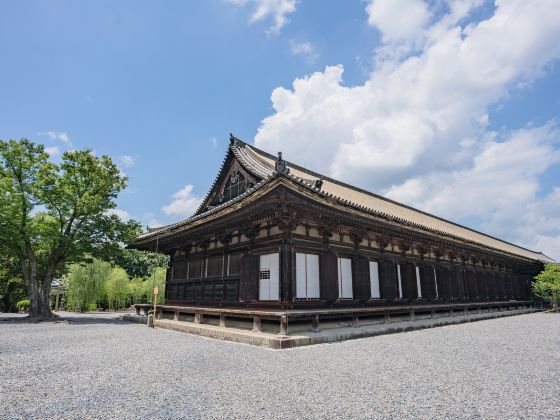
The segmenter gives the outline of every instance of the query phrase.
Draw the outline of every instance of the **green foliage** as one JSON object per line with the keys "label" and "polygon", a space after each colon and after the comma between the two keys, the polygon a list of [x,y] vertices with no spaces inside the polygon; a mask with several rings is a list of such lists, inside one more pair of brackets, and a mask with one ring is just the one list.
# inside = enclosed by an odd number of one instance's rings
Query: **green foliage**
{"label": "green foliage", "polygon": [[29,308],[30,303],[29,299],[23,299],[25,300],[21,300],[16,303],[16,307],[19,313],[20,312],[27,312]]}
{"label": "green foliage", "polygon": [[103,297],[103,286],[105,282],[111,274],[112,269],[110,264],[93,258],[92,262],[83,264],[75,264],[70,267],[68,278],[68,289],[66,297],[66,307],[69,309],[78,310],[81,312],[87,312],[89,304],[94,304]]}
{"label": "green foliage", "polygon": [[28,295],[27,291],[23,282],[22,276],[16,259],[8,255],[0,249],[0,312],[17,312],[16,302],[26,298]]}
{"label": "green foliage", "polygon": [[23,140],[0,141],[0,246],[6,249],[9,255],[17,258],[31,301],[30,316],[35,317],[47,317],[52,315],[49,306],[49,295],[52,278],[59,276],[65,271],[66,264],[81,262],[86,255],[107,259],[119,250],[120,244],[132,241],[140,231],[140,224],[134,221],[124,222],[109,210],[116,208],[115,200],[120,191],[126,187],[126,178],[108,156],[97,157],[89,150],[64,152],[59,165],[51,162],[42,145]]}
{"label": "green foliage", "polygon": [[533,288],[533,292],[544,300],[552,303],[555,312],[559,312],[560,298],[560,265],[556,264],[545,264],[543,271],[536,276],[532,286]]}
{"label": "green foliage", "polygon": [[144,290],[147,297],[147,302],[153,304],[153,291],[154,287],[158,287],[159,291],[157,303],[159,304],[163,304],[165,300],[165,291],[166,269],[160,268],[155,270],[154,274],[144,281]]}
{"label": "green foliage", "polygon": [[126,301],[129,295],[129,279],[125,270],[120,267],[113,268],[109,277],[104,281],[104,290],[109,304],[109,308],[115,310],[121,309],[125,307]]}
{"label": "green foliage", "polygon": [[163,268],[167,267],[168,261],[168,256],[162,254],[132,249],[121,249],[115,256],[114,261],[117,265],[125,269],[130,278],[138,278],[145,279],[151,276],[157,268]]}
{"label": "green foliage", "polygon": [[88,306],[87,310],[88,312],[92,312],[97,310],[97,304],[95,303],[90,303]]}
{"label": "green foliage", "polygon": [[130,281],[129,286],[129,294],[133,304],[146,302],[145,298],[146,296],[146,288],[142,279],[139,278],[135,278]]}

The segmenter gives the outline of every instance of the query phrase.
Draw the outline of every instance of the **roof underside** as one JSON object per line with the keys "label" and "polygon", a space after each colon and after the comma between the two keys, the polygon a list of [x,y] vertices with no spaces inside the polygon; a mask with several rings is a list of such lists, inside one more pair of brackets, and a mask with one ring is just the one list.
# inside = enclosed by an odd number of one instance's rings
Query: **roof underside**
{"label": "roof underside", "polygon": [[[424,229],[440,234],[447,235],[519,256],[545,262],[555,261],[539,252],[529,250],[435,216],[415,209],[311,171],[286,161],[291,178],[313,189],[314,182],[322,178],[322,185],[318,193],[338,200],[345,204],[354,206],[367,212],[389,217],[394,221]],[[233,138],[229,150],[237,160],[246,170],[261,180],[261,184],[275,175],[275,157],[253,146],[247,144],[238,139]],[[186,224],[191,220],[200,218],[209,212],[196,214],[193,218],[143,234],[140,239]],[[235,199],[218,207],[222,208],[237,200]],[[212,209],[211,212],[219,209]]]}

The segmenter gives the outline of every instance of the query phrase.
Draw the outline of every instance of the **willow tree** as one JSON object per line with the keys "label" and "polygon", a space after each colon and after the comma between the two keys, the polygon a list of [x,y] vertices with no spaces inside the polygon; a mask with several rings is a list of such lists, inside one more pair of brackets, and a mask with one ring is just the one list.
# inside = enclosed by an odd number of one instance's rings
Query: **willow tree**
{"label": "willow tree", "polygon": [[110,276],[112,269],[111,264],[94,258],[93,261],[85,264],[73,264],[69,267],[68,280],[68,289],[66,297],[67,307],[77,309],[82,313],[87,311],[90,304],[96,303],[103,298],[104,284]]}
{"label": "willow tree", "polygon": [[5,248],[18,259],[24,281],[30,300],[30,319],[37,320],[53,317],[49,302],[52,279],[63,272],[67,264],[81,261],[87,256],[107,258],[117,250],[121,243],[133,240],[140,230],[139,224],[134,221],[124,222],[109,210],[116,207],[115,201],[120,191],[126,187],[127,180],[108,156],[97,157],[89,150],[72,151],[64,153],[59,164],[50,161],[42,146],[25,139],[18,140],[0,141],[0,240]]}
{"label": "willow tree", "polygon": [[110,309],[117,310],[125,307],[126,301],[130,294],[129,285],[130,281],[126,271],[120,267],[114,267],[107,278],[104,283],[104,290]]}

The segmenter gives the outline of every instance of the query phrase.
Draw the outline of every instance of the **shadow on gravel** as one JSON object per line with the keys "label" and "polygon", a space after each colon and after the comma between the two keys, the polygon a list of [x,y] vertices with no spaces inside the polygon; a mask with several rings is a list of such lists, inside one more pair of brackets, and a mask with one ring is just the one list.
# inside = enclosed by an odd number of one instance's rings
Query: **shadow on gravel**
{"label": "shadow on gravel", "polygon": [[86,316],[78,316],[67,318],[61,318],[60,321],[66,322],[72,324],[114,324],[129,325],[130,322],[125,321],[114,318],[106,318],[89,316],[85,315]]}
{"label": "shadow on gravel", "polygon": [[71,316],[67,317],[63,316],[57,316],[51,319],[44,319],[37,321],[32,320],[27,316],[4,316],[0,317],[0,325],[4,323],[31,324],[54,323],[80,324],[84,325],[91,324],[95,325],[104,324],[119,324],[126,325],[131,323],[129,322],[115,318],[95,316],[84,314],[85,315]]}

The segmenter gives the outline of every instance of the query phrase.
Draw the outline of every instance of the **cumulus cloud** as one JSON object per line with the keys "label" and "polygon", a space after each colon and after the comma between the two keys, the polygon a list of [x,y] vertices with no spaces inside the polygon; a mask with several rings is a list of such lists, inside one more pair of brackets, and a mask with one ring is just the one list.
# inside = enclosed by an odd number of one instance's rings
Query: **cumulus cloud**
{"label": "cumulus cloud", "polygon": [[[427,5],[417,0],[398,6],[399,1],[374,0],[367,4],[368,21],[382,32],[382,45],[375,51],[374,68],[365,84],[350,87],[343,82],[344,66],[328,66],[324,70],[295,80],[291,89],[277,87],[271,96],[274,113],[263,120],[255,138],[256,145],[272,152],[282,150],[285,156],[333,176],[451,218],[480,218],[483,229],[529,246],[537,233],[545,235],[547,231],[515,232],[499,227],[534,223],[506,210],[510,207],[527,209],[538,200],[539,178],[547,167],[557,164],[558,130],[554,121],[544,126],[494,133],[488,129],[491,108],[507,98],[510,93],[542,76],[548,65],[560,58],[560,10],[554,0],[497,0],[493,14],[484,20],[475,21],[469,16],[482,2],[478,0],[449,1],[444,13],[433,13]],[[539,243],[547,244],[554,239],[543,238]],[[543,211],[537,204],[535,214]],[[391,15],[397,21],[386,22]]]}
{"label": "cumulus cloud", "polygon": [[418,38],[428,23],[430,18],[430,13],[426,4],[420,0],[375,0],[368,3],[366,10],[369,16],[368,21],[369,24],[378,28],[382,34],[384,42],[393,42]]}
{"label": "cumulus cloud", "polygon": [[301,42],[297,42],[293,40],[290,40],[290,46],[292,54],[298,56],[303,56],[308,62],[312,62],[316,60],[319,56],[316,47],[308,41]]}
{"label": "cumulus cloud", "polygon": [[71,143],[69,135],[65,132],[50,131],[47,131],[43,132],[38,132],[37,135],[46,136],[50,138],[52,140],[58,140],[65,144],[66,146],[71,147],[72,147],[72,143]]}
{"label": "cumulus cloud", "polygon": [[148,222],[148,227],[151,228],[156,228],[164,226],[158,219],[154,218],[150,218]]}
{"label": "cumulus cloud", "polygon": [[51,156],[51,157],[58,156],[60,153],[60,151],[58,147],[57,146],[54,146],[50,147],[45,147],[45,152]]}
{"label": "cumulus cloud", "polygon": [[116,208],[117,209],[111,209],[107,210],[107,214],[112,215],[114,214],[124,221],[128,221],[130,218],[130,214],[126,211],[125,210]]}
{"label": "cumulus cloud", "polygon": [[134,156],[127,155],[123,155],[119,157],[119,161],[121,165],[125,168],[129,168],[133,166],[134,166],[135,163],[137,158]]}
{"label": "cumulus cloud", "polygon": [[297,0],[227,0],[232,4],[239,6],[245,6],[246,4],[250,4],[254,6],[254,10],[248,22],[253,23],[271,17],[274,23],[267,29],[267,33],[269,36],[278,35],[280,31],[288,22],[287,15],[295,12]]}
{"label": "cumulus cloud", "polygon": [[193,185],[188,184],[172,195],[172,201],[169,205],[162,207],[162,211],[167,215],[178,215],[184,217],[188,217],[193,214],[202,202],[202,198],[193,194]]}

